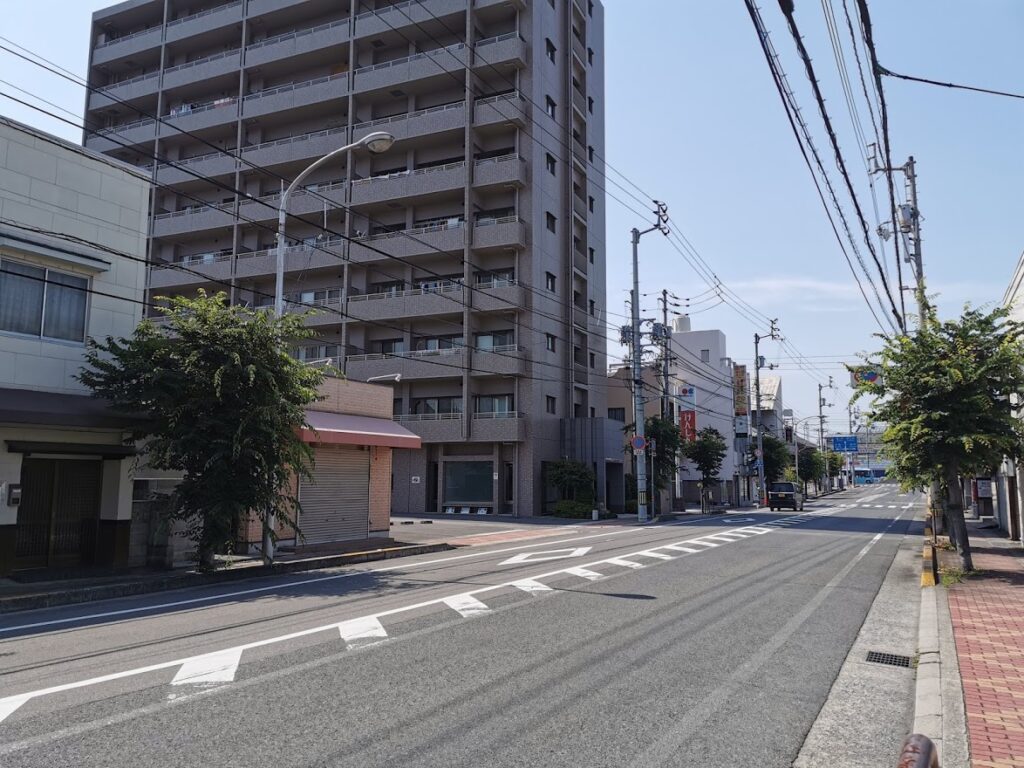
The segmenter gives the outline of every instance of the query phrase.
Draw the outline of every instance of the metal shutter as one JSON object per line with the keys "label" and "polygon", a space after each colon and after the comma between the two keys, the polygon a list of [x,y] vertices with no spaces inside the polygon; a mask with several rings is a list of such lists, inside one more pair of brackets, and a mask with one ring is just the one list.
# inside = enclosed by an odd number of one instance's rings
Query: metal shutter
{"label": "metal shutter", "polygon": [[300,500],[302,508],[298,523],[302,534],[301,544],[310,545],[350,539],[368,538],[369,524],[369,451],[351,447],[322,447],[315,448],[315,466],[312,482],[304,481],[300,487]]}

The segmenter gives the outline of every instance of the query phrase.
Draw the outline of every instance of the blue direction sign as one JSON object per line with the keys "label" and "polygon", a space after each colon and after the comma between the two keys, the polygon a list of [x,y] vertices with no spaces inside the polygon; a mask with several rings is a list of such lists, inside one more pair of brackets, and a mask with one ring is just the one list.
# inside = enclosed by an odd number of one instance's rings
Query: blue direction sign
{"label": "blue direction sign", "polygon": [[846,436],[832,436],[832,447],[833,451],[843,453],[858,453],[858,439],[856,435],[850,435]]}

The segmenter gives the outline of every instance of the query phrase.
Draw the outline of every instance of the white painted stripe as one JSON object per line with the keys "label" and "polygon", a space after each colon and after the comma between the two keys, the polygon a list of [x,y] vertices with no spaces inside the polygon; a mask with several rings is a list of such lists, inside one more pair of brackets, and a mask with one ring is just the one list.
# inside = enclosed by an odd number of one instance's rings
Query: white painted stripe
{"label": "white painted stripe", "polygon": [[652,550],[648,550],[637,553],[639,555],[662,560],[670,560],[674,559],[672,556]]}
{"label": "white painted stripe", "polygon": [[633,561],[622,558],[613,558],[602,562],[604,562],[615,565],[635,569],[639,569],[645,567],[644,565]]}
{"label": "white painted stripe", "polygon": [[23,704],[33,697],[30,693],[25,695],[17,696],[0,699],[0,722],[2,722],[19,708]]}
{"label": "white painted stripe", "polygon": [[886,506],[889,509],[895,509],[897,508],[896,505],[891,504]]}
{"label": "white painted stripe", "polygon": [[242,654],[242,648],[230,648],[193,659],[183,664],[171,682],[172,685],[209,685],[233,682]]}
{"label": "white painted stripe", "polygon": [[387,640],[388,636],[386,631],[376,616],[369,616],[342,622],[337,625],[339,631],[342,638],[350,648],[359,648],[374,645]]}
{"label": "white painted stripe", "polygon": [[884,508],[884,505],[880,504],[876,504],[875,507],[876,508]]}
{"label": "white painted stripe", "polygon": [[469,594],[462,594],[443,599],[444,604],[456,611],[465,618],[472,618],[490,613],[491,609],[481,601]]}
{"label": "white painted stripe", "polygon": [[523,579],[511,583],[510,586],[514,587],[528,593],[535,594],[552,591],[552,588],[534,579]]}
{"label": "white painted stripe", "polygon": [[769,528],[761,526],[752,527],[745,529],[756,535],[761,535],[769,533],[772,530]]}
{"label": "white painted stripe", "polygon": [[693,539],[688,543],[693,543],[698,544],[709,547],[717,547],[722,545],[716,542],[707,540],[708,537],[703,537],[701,538]]}
{"label": "white painted stripe", "polygon": [[726,533],[712,534],[705,537],[709,539],[723,541],[726,543],[731,543],[744,537],[740,534],[730,532]]}
{"label": "white painted stripe", "polygon": [[664,545],[664,548],[689,553],[697,553],[705,550],[684,546],[681,544],[671,544],[667,545]]}
{"label": "white painted stripe", "polygon": [[588,580],[595,581],[603,578],[602,574],[596,572],[582,567],[574,567],[566,570],[566,573],[583,578]]}

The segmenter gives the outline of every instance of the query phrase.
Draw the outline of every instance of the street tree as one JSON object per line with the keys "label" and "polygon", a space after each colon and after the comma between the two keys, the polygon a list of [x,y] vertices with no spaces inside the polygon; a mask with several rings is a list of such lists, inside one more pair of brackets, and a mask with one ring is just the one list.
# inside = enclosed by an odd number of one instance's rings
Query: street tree
{"label": "street tree", "polygon": [[826,459],[829,477],[836,477],[841,475],[845,465],[845,461],[842,454],[834,451],[826,451]]}
{"label": "street tree", "polygon": [[870,419],[888,425],[882,434],[883,452],[893,462],[889,472],[906,489],[925,486],[935,479],[946,487],[946,523],[965,571],[973,568],[960,487],[960,477],[989,473],[1005,457],[1020,458],[1024,444],[1024,428],[1010,406],[1024,391],[1024,325],[1011,319],[1007,308],[998,308],[987,312],[967,307],[959,319],[941,322],[933,315],[927,317],[921,328],[912,335],[884,337],[882,351],[868,360],[882,374],[877,381],[861,384],[854,396],[874,396]]}
{"label": "street tree", "polygon": [[798,477],[805,485],[812,481],[818,484],[826,469],[826,464],[825,459],[821,452],[812,447],[804,447],[799,450],[799,458]]}
{"label": "street tree", "polygon": [[[651,479],[654,488],[661,491],[673,480],[676,468],[676,460],[682,448],[682,440],[679,428],[671,419],[652,416],[645,419],[645,436],[648,444],[653,443],[655,448],[654,463],[654,473]],[[635,430],[635,422],[623,426],[623,432],[627,435],[632,435]]]}
{"label": "street tree", "polygon": [[[789,449],[783,441],[770,434],[764,434],[762,438],[764,467],[764,474],[766,482],[774,482],[783,477],[786,470],[792,463]],[[751,452],[756,448],[756,444],[751,446]]]}
{"label": "street tree", "polygon": [[684,457],[694,463],[701,476],[702,485],[706,486],[709,481],[717,481],[719,472],[727,450],[726,442],[720,432],[712,427],[705,427],[697,432],[696,439],[685,443],[682,448],[682,453]]}
{"label": "street tree", "polygon": [[325,373],[290,356],[286,347],[313,335],[298,313],[278,318],[268,312],[230,305],[224,292],[209,296],[201,290],[196,298],[175,297],[167,300],[164,329],[145,319],[129,339],[88,340],[85,365],[78,377],[95,395],[109,400],[115,409],[138,417],[130,439],[143,452],[150,468],[181,473],[181,480],[168,500],[166,516],[186,522],[202,568],[214,566],[214,554],[231,542],[238,523],[252,513],[265,522],[272,513],[294,524],[299,503],[294,491],[296,479],[311,477],[313,452],[298,436],[298,429],[307,425],[303,409],[318,398],[317,388]]}

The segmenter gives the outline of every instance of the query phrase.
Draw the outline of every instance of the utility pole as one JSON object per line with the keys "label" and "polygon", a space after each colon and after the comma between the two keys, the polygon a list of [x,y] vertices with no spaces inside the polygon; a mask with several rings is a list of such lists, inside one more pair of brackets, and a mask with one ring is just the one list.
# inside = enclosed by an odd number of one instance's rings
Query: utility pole
{"label": "utility pole", "polygon": [[765,483],[764,463],[763,440],[760,415],[761,405],[760,379],[759,372],[764,363],[759,353],[759,344],[762,338],[778,339],[777,319],[771,319],[770,324],[770,333],[766,338],[754,333],[755,359],[755,406],[754,410],[755,422],[755,430],[757,441],[757,459],[759,490],[757,506],[764,505],[766,488]]}
{"label": "utility pole", "polygon": [[[670,365],[672,358],[671,347],[672,341],[671,330],[668,323],[669,297],[679,298],[666,289],[662,289],[660,299],[662,314],[662,324],[658,334],[662,342],[662,382],[661,417],[663,421],[671,421],[673,416],[671,406],[669,381],[670,375]],[[670,502],[669,509],[674,511],[676,477],[677,473],[675,469],[677,457],[672,456],[673,475],[669,490]]]}
{"label": "utility pole", "polygon": [[[819,450],[825,462],[824,479],[830,481],[830,476],[827,457],[825,441],[825,418],[823,412],[826,400],[823,396],[824,385],[818,383],[818,393],[819,445]],[[831,390],[834,386],[833,376],[829,376],[828,388]]]}
{"label": "utility pole", "polygon": [[[638,248],[640,239],[643,235],[656,230],[667,236],[669,232],[667,225],[668,217],[666,204],[654,200],[656,208],[654,210],[655,222],[652,226],[642,231],[635,228],[631,231],[632,241],[632,252],[633,284],[631,296],[631,332],[634,422],[634,438],[641,447],[634,452],[641,452],[646,449],[642,368],[642,343],[640,330]],[[648,483],[646,462],[641,455],[637,462],[637,500],[638,522],[648,521],[647,495]]]}

